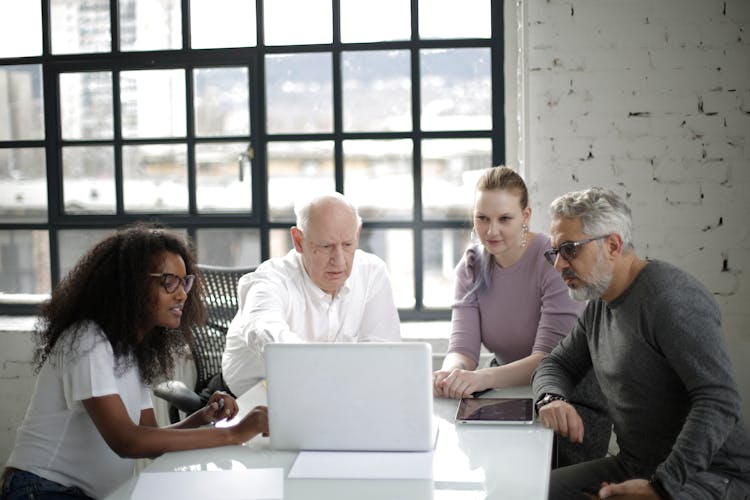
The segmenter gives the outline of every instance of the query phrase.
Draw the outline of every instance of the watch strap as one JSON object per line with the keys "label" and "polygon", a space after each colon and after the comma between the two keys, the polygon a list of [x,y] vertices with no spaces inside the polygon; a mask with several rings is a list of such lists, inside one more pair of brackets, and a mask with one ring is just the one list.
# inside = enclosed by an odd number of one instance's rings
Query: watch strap
{"label": "watch strap", "polygon": [[545,393],[536,401],[535,405],[537,412],[545,405],[558,400],[562,401],[567,402],[567,398],[561,395],[553,393]]}

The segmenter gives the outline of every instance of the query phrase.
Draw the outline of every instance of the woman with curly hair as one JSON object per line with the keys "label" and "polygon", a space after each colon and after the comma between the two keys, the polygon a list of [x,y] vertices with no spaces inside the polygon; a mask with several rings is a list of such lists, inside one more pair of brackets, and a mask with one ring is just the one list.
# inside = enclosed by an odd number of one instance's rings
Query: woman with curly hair
{"label": "woman with curly hair", "polygon": [[235,400],[226,393],[214,392],[206,406],[167,428],[158,428],[148,386],[168,377],[174,366],[174,357],[190,337],[190,327],[206,319],[201,282],[193,254],[181,237],[155,226],[138,225],[118,231],[94,246],[56,288],[43,307],[37,328],[35,361],[38,372],[36,387],[3,476],[2,499],[30,498],[101,498],[132,476],[135,458],[153,457],[172,451],[243,443],[258,434],[268,434],[267,407],[256,407],[235,426],[223,428],[201,427],[223,418],[231,419],[239,412]]}

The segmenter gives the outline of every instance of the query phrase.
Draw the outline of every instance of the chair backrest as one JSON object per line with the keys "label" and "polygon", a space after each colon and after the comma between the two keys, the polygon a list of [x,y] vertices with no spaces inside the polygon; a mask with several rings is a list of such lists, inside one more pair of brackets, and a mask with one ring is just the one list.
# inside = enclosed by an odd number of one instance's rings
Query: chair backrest
{"label": "chair backrest", "polygon": [[202,274],[205,293],[205,300],[207,311],[207,320],[205,326],[198,327],[193,330],[193,341],[191,345],[191,351],[195,363],[197,376],[195,390],[199,393],[212,377],[221,371],[221,363],[228,327],[238,310],[237,293],[237,284],[240,277],[255,270],[255,267],[222,267],[199,264],[198,267]]}

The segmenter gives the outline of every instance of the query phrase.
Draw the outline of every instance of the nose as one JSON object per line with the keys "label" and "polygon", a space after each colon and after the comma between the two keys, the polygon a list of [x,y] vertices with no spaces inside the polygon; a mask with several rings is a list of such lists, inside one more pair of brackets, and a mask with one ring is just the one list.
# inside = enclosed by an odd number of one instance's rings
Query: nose
{"label": "nose", "polygon": [[495,221],[490,221],[488,225],[487,226],[486,234],[489,235],[497,234],[497,229],[499,228],[499,224]]}
{"label": "nose", "polygon": [[330,259],[330,263],[335,266],[341,264],[344,260],[344,251],[343,246],[339,245],[334,245],[331,251]]}
{"label": "nose", "polygon": [[187,297],[187,291],[186,293],[181,283],[177,288],[174,293],[181,301],[185,301]]}
{"label": "nose", "polygon": [[557,253],[555,256],[554,267],[558,272],[562,273],[562,272],[565,268],[569,267],[569,263],[562,257],[560,253]]}

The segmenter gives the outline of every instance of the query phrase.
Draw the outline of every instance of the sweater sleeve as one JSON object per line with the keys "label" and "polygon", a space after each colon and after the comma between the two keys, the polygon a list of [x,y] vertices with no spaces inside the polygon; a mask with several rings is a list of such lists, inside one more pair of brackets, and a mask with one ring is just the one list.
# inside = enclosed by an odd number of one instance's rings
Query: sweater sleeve
{"label": "sweater sleeve", "polygon": [[684,423],[666,460],[658,466],[655,475],[666,490],[675,498],[679,498],[685,483],[693,474],[709,469],[715,455],[725,442],[740,418],[740,397],[732,376],[731,365],[724,343],[719,307],[706,289],[695,280],[673,284],[681,292],[664,294],[657,299],[654,312],[655,324],[652,330],[654,338],[650,339],[662,353],[683,384],[688,395],[689,407]]}
{"label": "sweater sleeve", "polygon": [[585,303],[576,301],[570,297],[567,287],[559,273],[545,261],[541,263],[542,269],[540,280],[541,296],[541,309],[539,322],[532,352],[550,353],[559,343],[563,337],[569,334],[575,324],[576,320],[585,307]]}
{"label": "sweater sleeve", "polygon": [[478,363],[481,347],[480,316],[479,305],[476,299],[472,297],[464,299],[465,296],[475,283],[475,275],[478,270],[477,255],[474,249],[470,248],[456,267],[456,273],[454,303],[452,307],[452,331],[449,343],[448,353],[456,352],[465,355]]}
{"label": "sweater sleeve", "polygon": [[547,357],[543,359],[535,371],[532,380],[532,387],[536,398],[545,393],[552,393],[562,395],[569,399],[576,385],[586,374],[590,370],[592,363],[586,336],[586,317],[591,314],[592,304],[590,303],[582,315],[575,324],[571,333],[563,338]]}

